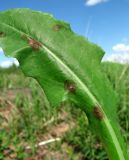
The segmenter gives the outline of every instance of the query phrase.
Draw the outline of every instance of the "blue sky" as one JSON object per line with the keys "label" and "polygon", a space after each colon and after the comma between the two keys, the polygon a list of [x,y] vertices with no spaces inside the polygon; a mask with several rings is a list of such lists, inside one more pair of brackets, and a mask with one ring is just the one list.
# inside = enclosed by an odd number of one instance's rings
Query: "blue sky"
{"label": "blue sky", "polygon": [[[120,54],[120,53],[129,54],[129,0],[1,0],[0,11],[4,11],[9,9],[12,8],[31,8],[35,10],[39,10],[44,12],[48,12],[52,14],[58,19],[66,21],[70,23],[73,30],[77,33],[82,35],[86,37],[91,41],[98,44],[105,50],[106,54],[112,54],[116,52]],[[6,60],[5,59],[1,53],[0,55],[0,61]]]}

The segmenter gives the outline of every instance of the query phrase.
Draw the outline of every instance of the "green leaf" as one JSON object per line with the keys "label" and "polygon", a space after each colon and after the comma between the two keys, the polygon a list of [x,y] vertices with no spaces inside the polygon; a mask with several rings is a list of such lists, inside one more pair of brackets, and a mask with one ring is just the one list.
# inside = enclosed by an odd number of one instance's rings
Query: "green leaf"
{"label": "green leaf", "polygon": [[105,76],[101,71],[100,63],[103,56],[104,52],[101,48],[96,45],[91,43],[86,39],[81,36],[79,36],[72,32],[69,25],[64,22],[56,20],[53,16],[48,14],[39,12],[33,11],[29,9],[15,9],[0,13],[0,45],[3,49],[6,55],[12,56],[17,58],[24,73],[28,76],[35,78],[39,83],[43,89],[49,102],[52,107],[59,105],[63,100],[69,99],[82,109],[87,115],[89,120],[89,123],[92,129],[102,140],[104,144],[110,159],[113,160],[127,160],[128,156],[126,152],[126,148],[120,134],[119,127],[117,122],[116,109],[116,97],[109,82]]}

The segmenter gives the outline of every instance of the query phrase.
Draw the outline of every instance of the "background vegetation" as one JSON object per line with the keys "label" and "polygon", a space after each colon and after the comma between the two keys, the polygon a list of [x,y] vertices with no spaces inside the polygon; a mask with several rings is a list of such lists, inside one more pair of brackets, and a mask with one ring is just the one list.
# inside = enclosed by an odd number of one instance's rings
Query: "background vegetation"
{"label": "background vegetation", "polygon": [[[3,160],[70,160],[106,160],[108,159],[101,143],[97,137],[90,132],[88,125],[88,121],[86,115],[81,111],[77,108],[71,104],[62,104],[56,108],[51,108],[47,103],[43,91],[35,80],[31,78],[26,78],[22,73],[20,69],[13,66],[8,69],[0,69],[0,159]],[[113,63],[102,63],[102,69],[105,74],[109,79],[111,81],[112,85],[118,96],[118,109],[117,111],[122,133],[129,148],[129,64],[124,65]],[[40,142],[55,138],[60,138],[60,141],[47,144],[40,146],[36,147],[34,146]],[[30,146],[30,149],[27,149],[27,146]]]}

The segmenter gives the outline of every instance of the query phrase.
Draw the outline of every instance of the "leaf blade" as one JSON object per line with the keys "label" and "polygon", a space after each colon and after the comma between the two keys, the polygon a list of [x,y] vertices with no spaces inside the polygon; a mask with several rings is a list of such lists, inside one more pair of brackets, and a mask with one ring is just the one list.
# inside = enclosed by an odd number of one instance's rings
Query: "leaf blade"
{"label": "leaf blade", "polygon": [[[28,76],[34,77],[40,84],[44,90],[46,95],[52,106],[58,105],[64,98],[67,93],[71,100],[83,109],[87,114],[93,129],[94,127],[99,135],[103,137],[103,141],[108,147],[109,153],[114,153],[113,157],[117,159],[127,159],[126,151],[122,150],[123,144],[116,120],[116,108],[115,110],[116,101],[114,93],[110,84],[106,78],[101,72],[100,67],[100,62],[104,54],[103,50],[99,47],[89,42],[84,38],[73,33],[68,25],[64,22],[58,21],[48,14],[44,14],[39,12],[32,11],[28,9],[15,9],[0,14],[0,31],[4,33],[5,31],[7,36],[8,37],[0,38],[0,44],[6,53],[15,57],[18,59],[21,65],[23,72]],[[65,84],[66,80],[75,83],[75,93],[71,93],[70,90],[65,88]],[[98,114],[101,111],[104,116],[102,121],[97,119],[97,117],[94,113],[94,107],[98,107],[99,111],[95,112]],[[119,142],[121,138],[121,144]]]}

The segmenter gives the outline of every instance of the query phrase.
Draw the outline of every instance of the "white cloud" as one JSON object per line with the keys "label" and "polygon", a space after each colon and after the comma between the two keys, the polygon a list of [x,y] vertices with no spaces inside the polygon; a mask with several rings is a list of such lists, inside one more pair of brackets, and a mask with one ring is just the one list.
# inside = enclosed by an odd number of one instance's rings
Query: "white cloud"
{"label": "white cloud", "polygon": [[103,61],[114,62],[121,63],[122,64],[129,63],[129,54],[128,53],[120,54],[122,53],[114,54],[116,53],[108,55],[103,58]]}
{"label": "white cloud", "polygon": [[0,48],[0,54],[2,55],[2,59],[4,59],[0,61],[0,67],[3,68],[8,68],[12,66],[13,65],[19,66],[19,61],[18,63],[17,59],[13,58],[9,58],[4,56],[2,48]]}
{"label": "white cloud", "polygon": [[14,59],[13,64],[16,64],[14,65],[19,66],[19,63],[17,59]]}
{"label": "white cloud", "polygon": [[1,68],[8,68],[12,66],[13,65],[19,66],[19,62],[15,59],[11,60],[6,60],[1,62],[0,65]]}
{"label": "white cloud", "polygon": [[122,43],[118,44],[117,44],[114,46],[112,48],[113,51],[119,53],[127,53],[128,52],[129,54],[129,45],[126,45]]}
{"label": "white cloud", "polygon": [[2,48],[0,48],[0,53],[3,52]]}
{"label": "white cloud", "polygon": [[129,63],[129,45],[123,44],[125,43],[120,43],[116,44],[116,45],[112,47],[112,54],[111,54],[104,56],[103,61],[107,61],[114,62],[123,63],[121,64],[125,63]]}
{"label": "white cloud", "polygon": [[8,67],[12,66],[13,63],[11,61],[7,60],[5,61],[4,61],[0,63],[0,67],[5,68],[10,68]]}
{"label": "white cloud", "polygon": [[87,0],[86,3],[87,6],[94,6],[100,3],[107,2],[109,0]]}

